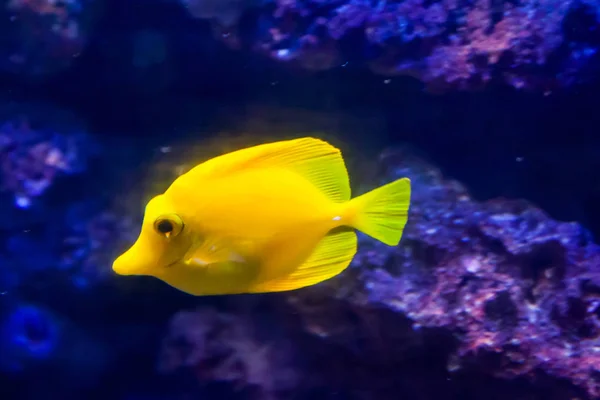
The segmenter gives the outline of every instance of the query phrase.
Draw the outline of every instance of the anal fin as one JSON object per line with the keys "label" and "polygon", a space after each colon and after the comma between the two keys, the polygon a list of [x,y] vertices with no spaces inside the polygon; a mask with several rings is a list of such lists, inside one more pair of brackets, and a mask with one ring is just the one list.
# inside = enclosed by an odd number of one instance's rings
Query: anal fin
{"label": "anal fin", "polygon": [[357,249],[357,238],[354,230],[344,229],[337,229],[328,233],[319,243],[313,252],[305,262],[292,272],[284,276],[252,285],[250,292],[258,293],[263,292],[273,292],[293,290],[315,284],[331,278],[339,274],[349,265],[355,254]]}

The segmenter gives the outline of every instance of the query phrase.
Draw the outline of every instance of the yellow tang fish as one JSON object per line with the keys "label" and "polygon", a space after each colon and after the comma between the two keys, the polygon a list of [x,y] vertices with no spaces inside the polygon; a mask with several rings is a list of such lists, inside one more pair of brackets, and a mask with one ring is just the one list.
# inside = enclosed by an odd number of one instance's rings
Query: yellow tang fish
{"label": "yellow tang fish", "polygon": [[319,139],[307,137],[260,145],[232,152],[206,161],[177,178],[164,193],[155,197],[147,204],[139,237],[132,247],[114,261],[113,270],[120,275],[148,275],[156,277],[181,291],[196,295],[272,292],[291,290],[315,284],[337,275],[349,265],[357,250],[356,229],[390,246],[398,245],[407,219],[411,190],[409,178],[402,178],[351,200],[349,178],[340,150]]}

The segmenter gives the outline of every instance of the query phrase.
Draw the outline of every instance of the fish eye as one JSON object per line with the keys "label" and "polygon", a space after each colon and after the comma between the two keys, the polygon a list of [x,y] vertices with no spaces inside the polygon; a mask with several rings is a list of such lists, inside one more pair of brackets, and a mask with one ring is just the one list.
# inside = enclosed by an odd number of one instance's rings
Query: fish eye
{"label": "fish eye", "polygon": [[166,220],[162,220],[157,223],[157,230],[161,233],[165,234],[170,233],[173,231],[174,227],[171,221]]}
{"label": "fish eye", "polygon": [[175,214],[171,214],[167,215],[164,215],[157,218],[154,223],[154,228],[156,232],[163,236],[167,238],[175,237],[181,232],[184,226],[183,222],[179,216]]}

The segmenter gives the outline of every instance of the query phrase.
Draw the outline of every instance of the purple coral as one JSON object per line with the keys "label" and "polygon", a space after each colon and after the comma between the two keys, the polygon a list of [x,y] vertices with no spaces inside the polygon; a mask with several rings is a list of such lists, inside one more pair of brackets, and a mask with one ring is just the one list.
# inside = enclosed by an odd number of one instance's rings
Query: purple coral
{"label": "purple coral", "polygon": [[[600,381],[596,378],[600,372],[600,247],[590,242],[590,235],[578,224],[553,221],[545,213],[524,201],[497,200],[481,203],[474,201],[460,184],[443,179],[440,172],[406,153],[401,152],[384,156],[385,181],[397,176],[410,176],[413,180],[413,197],[409,219],[400,247],[389,248],[367,238],[363,239],[351,273],[327,283],[357,307],[367,304],[383,305],[410,318],[413,329],[442,328],[456,336],[459,345],[449,358],[448,371],[456,374],[463,366],[473,365],[494,376],[508,379],[530,376],[541,371],[553,377],[564,379],[585,390],[591,398],[600,396]],[[311,298],[310,290],[293,294],[293,298]],[[350,279],[358,279],[360,289]],[[314,291],[322,294],[323,288]]]}
{"label": "purple coral", "polygon": [[262,399],[274,399],[279,394],[288,392],[298,384],[298,374],[292,365],[292,348],[290,342],[270,332],[264,332],[250,314],[243,315],[218,312],[212,308],[207,307],[192,311],[182,311],[175,315],[170,322],[167,335],[163,342],[158,367],[162,373],[172,373],[181,369],[190,369],[201,382],[215,381],[228,382],[240,390],[250,388],[258,390]]}
{"label": "purple coral", "polygon": [[[432,86],[468,89],[484,85],[495,78],[518,88],[538,88],[549,89],[578,82],[578,71],[596,63],[600,40],[598,36],[600,21],[599,5],[596,0],[582,2],[555,0],[508,2],[494,2],[490,0],[444,0],[429,2],[418,0],[406,0],[398,2],[338,1],[310,1],[304,2],[281,0],[261,6],[262,13],[256,24],[255,37],[254,48],[276,60],[288,62],[293,61],[307,69],[327,69],[355,62],[367,64],[373,71],[385,75],[408,75],[415,76]],[[579,21],[580,36],[571,35],[569,28],[572,20]]]}
{"label": "purple coral", "polygon": [[2,22],[6,28],[3,32],[3,44],[0,48],[0,55],[5,58],[0,60],[0,67],[9,71],[30,76],[42,76],[59,71],[68,66],[81,52],[87,43],[88,37],[97,13],[96,0],[69,0],[63,1],[17,0],[6,0],[0,2],[0,9],[4,12],[3,17],[7,19]]}
{"label": "purple coral", "polygon": [[[45,126],[43,121],[38,121],[36,116],[30,116],[27,112],[15,114],[20,116],[5,120],[0,123],[0,167],[1,187],[3,191],[12,193],[15,203],[18,207],[25,208],[29,207],[34,199],[42,195],[59,176],[82,172],[85,168],[87,163],[89,138],[82,132],[57,132],[52,125]],[[37,125],[32,126],[31,119]]]}

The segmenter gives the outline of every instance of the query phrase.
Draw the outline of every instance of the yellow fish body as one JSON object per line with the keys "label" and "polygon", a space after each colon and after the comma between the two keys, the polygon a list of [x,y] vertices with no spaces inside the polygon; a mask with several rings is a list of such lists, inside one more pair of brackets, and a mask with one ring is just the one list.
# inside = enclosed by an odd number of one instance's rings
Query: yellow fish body
{"label": "yellow fish body", "polygon": [[312,285],[337,275],[347,267],[356,253],[357,243],[355,228],[390,246],[398,245],[406,222],[410,200],[410,180],[406,178],[397,180],[351,200],[348,174],[340,150],[323,141],[313,138],[301,138],[246,148],[208,160],[177,178],[164,193],[155,197],[147,204],[139,238],[130,249],[115,260],[113,270],[120,275],[152,275],[178,289],[193,295],[206,295],[286,291]]}

